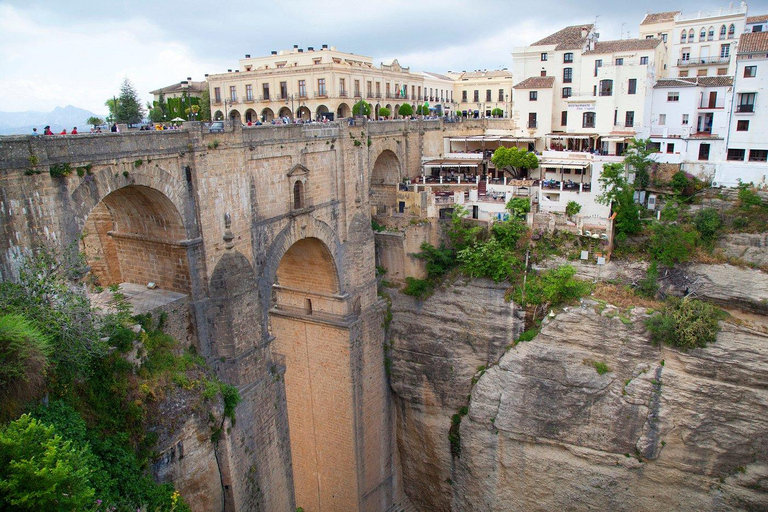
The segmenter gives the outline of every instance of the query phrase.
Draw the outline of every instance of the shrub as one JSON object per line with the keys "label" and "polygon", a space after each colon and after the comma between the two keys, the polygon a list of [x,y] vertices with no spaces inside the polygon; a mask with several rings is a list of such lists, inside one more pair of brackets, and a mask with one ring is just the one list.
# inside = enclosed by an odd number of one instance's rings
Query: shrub
{"label": "shrub", "polygon": [[716,240],[720,232],[723,223],[718,211],[712,208],[708,208],[698,212],[694,218],[694,224],[700,235],[701,239],[706,245],[711,246]]}
{"label": "shrub", "polygon": [[749,224],[749,219],[745,217],[741,216],[737,217],[733,220],[733,228],[736,229],[741,229],[746,228]]}
{"label": "shrub", "polygon": [[651,340],[654,345],[665,343],[686,350],[699,347],[704,347],[709,343],[715,342],[719,327],[719,321],[723,316],[723,312],[705,302],[689,298],[671,298],[661,313],[647,319],[646,325],[651,335]]}
{"label": "shrub", "polygon": [[441,245],[438,249],[425,241],[421,246],[421,252],[413,256],[426,261],[427,278],[438,278],[442,276],[456,264],[456,259],[453,250]]}
{"label": "shrub", "polygon": [[500,108],[494,108],[493,110],[492,108],[491,115],[494,117],[502,117],[503,115],[503,110]]}
{"label": "shrub", "polygon": [[525,219],[526,214],[530,211],[530,203],[529,199],[521,197],[514,197],[508,201],[506,205],[506,209],[516,218],[521,219]]}
{"label": "shrub", "polygon": [[2,315],[0,319],[0,418],[12,415],[18,404],[38,397],[44,388],[46,373],[49,364],[48,357],[51,351],[49,339],[21,315]]}
{"label": "shrub", "polygon": [[757,206],[761,204],[761,200],[758,194],[752,189],[750,185],[740,184],[739,187],[738,196],[740,208],[747,210],[753,206]]}
{"label": "shrub", "polygon": [[491,229],[492,236],[504,247],[510,250],[515,249],[522,238],[526,235],[528,230],[526,225],[518,220],[514,219],[501,222],[495,222]]}
{"label": "shrub", "polygon": [[391,115],[391,110],[385,107],[383,107],[379,109],[379,115],[380,117],[389,118]]}
{"label": "shrub", "polygon": [[470,223],[464,219],[468,213],[465,207],[458,205],[453,211],[450,224],[446,231],[454,251],[459,251],[474,244],[481,236],[483,232],[482,228],[476,225]]}
{"label": "shrub", "polygon": [[65,177],[72,173],[72,169],[69,163],[65,163],[63,164],[54,164],[49,167],[49,172],[52,177],[56,178],[60,178]]}
{"label": "shrub", "polygon": [[565,212],[567,216],[572,216],[576,215],[581,211],[582,205],[575,201],[572,200],[567,203]]}
{"label": "shrub", "polygon": [[653,261],[649,266],[645,278],[639,281],[637,289],[638,294],[644,297],[650,298],[654,298],[658,292],[659,288],[658,281],[658,273],[657,262]]}
{"label": "shrub", "polygon": [[690,259],[696,246],[699,236],[697,232],[688,226],[682,226],[674,224],[656,224],[653,229],[653,232],[650,238],[650,245],[649,250],[654,260],[666,266],[672,266],[676,263],[686,262]]}
{"label": "shrub", "polygon": [[403,291],[404,294],[418,298],[420,300],[424,299],[432,291],[432,287],[429,281],[406,276],[406,285]]}
{"label": "shrub", "polygon": [[459,252],[457,256],[462,265],[462,270],[471,277],[487,277],[499,282],[507,278],[516,269],[520,270],[521,264],[519,259],[494,237],[485,242],[480,242]]}
{"label": "shrub", "polygon": [[413,108],[410,104],[406,103],[399,107],[398,113],[399,115],[404,117],[411,116],[414,114]]}
{"label": "shrub", "polygon": [[591,284],[574,278],[576,269],[568,264],[556,269],[550,270],[534,276],[530,276],[526,284],[524,301],[522,288],[515,291],[514,297],[516,302],[522,305],[528,304],[547,307],[568,303],[589,293],[591,289]]}
{"label": "shrub", "polygon": [[599,361],[592,361],[591,363],[599,375],[603,375],[611,371],[607,364],[603,362]]}

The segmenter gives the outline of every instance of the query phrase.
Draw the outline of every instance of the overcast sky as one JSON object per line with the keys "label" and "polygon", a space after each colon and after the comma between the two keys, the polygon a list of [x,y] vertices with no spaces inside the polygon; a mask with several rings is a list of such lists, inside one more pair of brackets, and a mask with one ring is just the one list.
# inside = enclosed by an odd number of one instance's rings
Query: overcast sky
{"label": "overcast sky", "polygon": [[[515,0],[388,0],[384,2],[355,0],[285,0],[230,2],[187,0],[179,3],[160,0],[0,0],[0,111],[48,111],[57,106],[72,105],[105,114],[104,100],[118,93],[124,76],[132,80],[144,101],[152,98],[148,91],[172,84],[189,77],[201,81],[206,73],[215,73],[237,68],[239,57],[268,55],[269,51],[326,44],[343,51],[371,56],[376,64],[391,57],[414,70],[439,72],[512,67],[511,52],[514,47],[527,45],[567,25],[597,22],[601,40],[636,37],[644,13],[674,10],[689,12],[729,7],[728,1],[692,0],[598,0],[577,2],[562,0],[519,1]],[[768,14],[768,0],[749,2],[749,15]]]}

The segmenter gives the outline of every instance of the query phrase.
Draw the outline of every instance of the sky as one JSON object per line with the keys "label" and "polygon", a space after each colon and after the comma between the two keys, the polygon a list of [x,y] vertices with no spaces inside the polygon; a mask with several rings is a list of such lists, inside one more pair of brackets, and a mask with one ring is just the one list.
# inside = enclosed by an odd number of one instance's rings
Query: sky
{"label": "sky", "polygon": [[[563,0],[520,1],[516,0],[390,0],[383,2],[372,0],[288,0],[228,2],[190,0],[175,2],[161,0],[0,0],[0,111],[49,111],[58,106],[72,105],[105,115],[104,101],[118,94],[123,79],[129,77],[144,101],[152,100],[149,91],[186,79],[203,80],[205,75],[238,68],[238,60],[246,55],[263,56],[274,50],[330,45],[341,51],[371,56],[375,64],[393,58],[413,70],[438,72],[512,68],[511,51],[518,46],[525,46],[568,25],[596,22],[601,41],[637,36],[639,24],[646,12],[681,10],[685,13],[729,7],[729,2],[704,0],[597,0],[576,2]],[[768,14],[768,0],[749,2],[749,15]]]}

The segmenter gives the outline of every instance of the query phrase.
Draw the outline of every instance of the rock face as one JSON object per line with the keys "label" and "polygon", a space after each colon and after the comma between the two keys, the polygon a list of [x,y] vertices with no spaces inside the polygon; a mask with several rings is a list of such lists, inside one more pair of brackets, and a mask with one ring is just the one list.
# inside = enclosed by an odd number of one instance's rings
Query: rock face
{"label": "rock face", "polygon": [[768,275],[763,271],[729,265],[714,265],[694,264],[687,267],[677,267],[669,271],[669,278],[666,282],[673,282],[677,288],[679,293],[686,288],[697,297],[717,304],[726,308],[737,308],[768,316]]}
{"label": "rock face", "polygon": [[768,233],[759,233],[755,234],[741,233],[736,234],[729,234],[723,237],[717,244],[726,256],[739,259],[760,266],[768,265]]}
{"label": "rock face", "polygon": [[389,338],[391,365],[391,385],[395,395],[397,414],[397,434],[406,492],[417,509],[430,511],[451,510],[452,455],[448,435],[452,415],[468,403],[472,379],[478,367],[497,362],[522,326],[522,312],[504,300],[505,287],[486,280],[473,280],[468,283],[457,283],[438,291],[424,303],[391,290],[393,320],[390,325]]}
{"label": "rock face", "polygon": [[652,347],[642,322],[647,315],[642,308],[621,312],[610,306],[593,305],[571,309],[546,322],[538,338],[515,346],[481,377],[473,389],[469,412],[461,424],[461,456],[455,461],[452,510],[660,510],[768,510],[768,336],[756,330],[724,323],[715,345],[685,353],[675,349]]}

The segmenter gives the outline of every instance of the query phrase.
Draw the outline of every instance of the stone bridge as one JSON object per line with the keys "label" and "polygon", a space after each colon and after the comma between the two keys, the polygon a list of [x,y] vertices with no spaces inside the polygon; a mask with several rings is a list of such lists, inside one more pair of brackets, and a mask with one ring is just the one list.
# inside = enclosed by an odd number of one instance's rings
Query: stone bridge
{"label": "stone bridge", "polygon": [[[225,510],[384,510],[396,503],[401,493],[392,410],[382,348],[384,303],[377,297],[371,210],[394,206],[396,185],[403,177],[419,175],[421,154],[442,154],[443,123],[403,121],[347,126],[342,124],[245,128],[211,135],[194,123],[181,131],[42,137],[0,137],[0,274],[3,280],[16,279],[20,257],[42,243],[78,248],[86,254],[92,281],[101,285],[155,282],[158,288],[187,295],[189,307],[188,338],[223,380],[237,386],[243,399],[237,410],[237,421],[218,444],[216,489],[199,493],[201,502]],[[483,123],[469,123],[452,128],[468,134],[482,133]],[[49,168],[72,171],[65,177],[51,177]]]}

